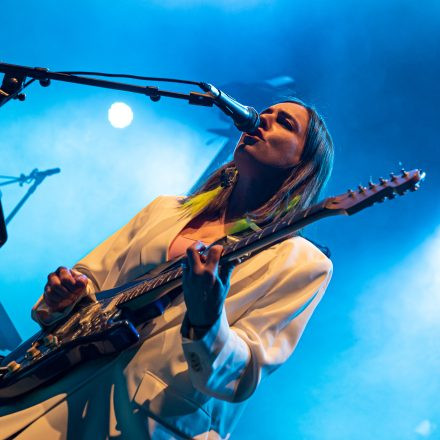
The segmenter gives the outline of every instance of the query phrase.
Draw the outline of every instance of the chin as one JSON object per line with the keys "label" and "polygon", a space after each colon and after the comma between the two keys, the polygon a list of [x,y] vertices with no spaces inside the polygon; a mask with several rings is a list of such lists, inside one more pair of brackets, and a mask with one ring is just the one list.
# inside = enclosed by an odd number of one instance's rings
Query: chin
{"label": "chin", "polygon": [[239,172],[243,172],[246,170],[252,174],[256,172],[260,171],[268,166],[268,165],[261,156],[261,151],[253,145],[242,144],[237,147],[234,153],[234,158],[233,158]]}

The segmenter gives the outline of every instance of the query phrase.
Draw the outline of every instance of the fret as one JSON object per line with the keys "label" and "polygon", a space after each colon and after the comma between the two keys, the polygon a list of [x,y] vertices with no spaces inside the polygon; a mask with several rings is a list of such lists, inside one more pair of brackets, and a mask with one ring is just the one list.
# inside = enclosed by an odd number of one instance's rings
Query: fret
{"label": "fret", "polygon": [[[287,226],[290,226],[299,218],[295,216],[296,217],[293,217],[287,221]],[[302,218],[302,216],[301,212],[299,216],[301,216]]]}
{"label": "fret", "polygon": [[144,293],[144,289],[145,285],[144,284],[140,284],[142,285],[137,286],[133,289],[132,296],[135,297],[142,293]]}
{"label": "fret", "polygon": [[136,290],[136,295],[142,294],[148,292],[150,289],[150,283],[148,282],[144,283],[142,283]]}
{"label": "fret", "polygon": [[228,248],[229,252],[227,253],[231,253],[237,250],[238,247],[241,243],[241,241],[239,241],[235,243]]}
{"label": "fret", "polygon": [[129,299],[130,297],[130,291],[129,291],[125,290],[127,291],[121,293],[120,295],[120,299],[121,297],[123,301],[126,301],[128,297]]}
{"label": "fret", "polygon": [[272,229],[274,228],[270,227],[267,227],[263,229],[260,234],[260,237],[263,237],[273,234],[273,230]]}
{"label": "fret", "polygon": [[137,294],[141,292],[142,290],[141,286],[136,286],[130,290],[128,295],[130,299],[132,299],[137,296]]}
{"label": "fret", "polygon": [[143,292],[147,292],[152,289],[152,285],[154,280],[150,280],[148,281],[144,284]]}
{"label": "fret", "polygon": [[160,277],[158,277],[152,282],[151,286],[151,290],[155,288],[160,281]]}
{"label": "fret", "polygon": [[278,227],[279,225],[280,227],[280,223],[276,223],[273,227],[272,229],[271,227],[271,232],[274,233],[277,231]]}

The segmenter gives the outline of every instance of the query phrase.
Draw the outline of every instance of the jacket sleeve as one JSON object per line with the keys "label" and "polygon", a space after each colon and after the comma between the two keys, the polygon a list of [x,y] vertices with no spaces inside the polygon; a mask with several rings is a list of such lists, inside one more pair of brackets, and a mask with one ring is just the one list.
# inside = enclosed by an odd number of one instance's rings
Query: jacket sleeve
{"label": "jacket sleeve", "polygon": [[[245,269],[246,277],[240,280],[240,300],[247,298],[256,298],[245,314],[232,322],[228,322],[228,318],[224,309],[218,320],[201,339],[195,340],[189,338],[189,329],[186,319],[182,325],[183,349],[189,368],[189,375],[194,386],[205,394],[227,401],[236,402],[245,400],[254,392],[261,379],[285,362],[295,348],[311,315],[322,297],[331,277],[332,269],[332,262],[313,245],[302,237],[296,237],[284,241],[258,254],[243,264],[249,263]],[[234,272],[231,281],[231,289],[234,289]]]}
{"label": "jacket sleeve", "polygon": [[59,312],[51,312],[42,295],[32,309],[31,314],[32,319],[42,326],[47,326],[52,324],[69,314],[76,304],[85,296],[89,295],[93,301],[95,298],[95,293],[99,292],[110,270],[126,253],[130,248],[131,244],[137,233],[148,220],[152,211],[161,201],[164,196],[159,196],[143,209],[124,226],[109,237],[72,267],[88,277],[87,289],[84,295],[78,298],[75,303]]}

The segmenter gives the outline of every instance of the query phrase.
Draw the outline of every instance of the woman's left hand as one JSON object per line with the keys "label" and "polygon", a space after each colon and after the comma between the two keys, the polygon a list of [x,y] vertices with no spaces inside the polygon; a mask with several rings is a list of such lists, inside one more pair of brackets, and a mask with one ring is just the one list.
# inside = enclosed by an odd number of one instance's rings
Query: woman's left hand
{"label": "woman's left hand", "polygon": [[208,327],[214,324],[222,312],[223,304],[227,295],[230,285],[230,278],[234,265],[230,263],[226,263],[219,267],[219,261],[224,248],[220,245],[214,245],[205,256],[198,253],[207,247],[200,243],[196,243],[187,249],[187,258],[183,260],[183,284],[184,298],[187,308],[187,316],[191,325],[197,327]]}

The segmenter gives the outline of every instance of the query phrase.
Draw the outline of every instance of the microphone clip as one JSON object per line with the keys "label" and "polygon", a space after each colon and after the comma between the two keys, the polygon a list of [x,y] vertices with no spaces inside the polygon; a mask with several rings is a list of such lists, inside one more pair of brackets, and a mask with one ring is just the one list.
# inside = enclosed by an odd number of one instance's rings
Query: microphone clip
{"label": "microphone clip", "polygon": [[11,99],[17,99],[22,102],[26,99],[26,94],[20,93],[23,87],[23,84],[27,76],[21,75],[13,75],[6,73],[2,82],[0,90],[0,106],[4,105],[8,101]]}

